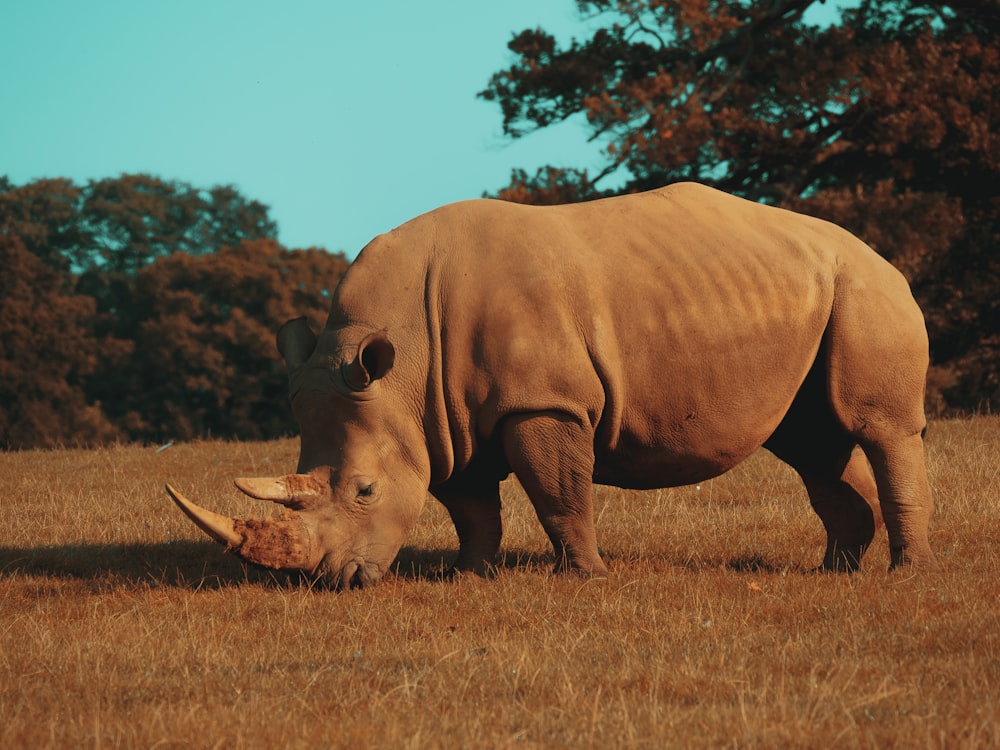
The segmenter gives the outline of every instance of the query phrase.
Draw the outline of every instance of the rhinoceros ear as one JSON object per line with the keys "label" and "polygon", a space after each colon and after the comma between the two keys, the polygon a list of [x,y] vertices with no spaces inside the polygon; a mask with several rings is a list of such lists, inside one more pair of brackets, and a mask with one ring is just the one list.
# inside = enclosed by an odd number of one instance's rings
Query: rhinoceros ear
{"label": "rhinoceros ear", "polygon": [[356,358],[351,363],[345,363],[342,367],[343,378],[348,387],[355,391],[362,391],[372,383],[384,377],[393,366],[395,355],[395,350],[385,331],[379,331],[368,336],[359,344]]}
{"label": "rhinoceros ear", "polygon": [[276,338],[278,350],[285,359],[286,365],[289,370],[302,364],[311,356],[315,348],[317,341],[316,337],[309,326],[304,316],[287,322],[278,330]]}

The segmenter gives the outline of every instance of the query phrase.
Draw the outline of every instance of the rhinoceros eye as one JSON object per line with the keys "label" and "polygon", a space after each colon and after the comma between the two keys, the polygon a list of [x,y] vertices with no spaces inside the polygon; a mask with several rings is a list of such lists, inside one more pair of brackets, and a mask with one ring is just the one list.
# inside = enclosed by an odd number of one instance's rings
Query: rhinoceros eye
{"label": "rhinoceros eye", "polygon": [[357,495],[359,499],[363,499],[372,497],[374,493],[374,485],[370,483],[369,484],[363,485],[359,487]]}

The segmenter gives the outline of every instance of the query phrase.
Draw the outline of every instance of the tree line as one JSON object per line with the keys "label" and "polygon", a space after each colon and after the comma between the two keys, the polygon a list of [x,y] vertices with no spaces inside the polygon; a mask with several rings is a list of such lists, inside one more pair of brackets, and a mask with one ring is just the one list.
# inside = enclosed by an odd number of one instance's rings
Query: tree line
{"label": "tree line", "polygon": [[306,314],[315,328],[324,323],[331,293],[348,265],[345,256],[317,249],[291,250],[280,246],[267,208],[227,186],[204,190],[146,175],[127,175],[77,185],[66,179],[40,180],[19,187],[0,177],[0,447],[10,449],[139,440],[154,442],[201,437],[259,439],[289,434],[293,428],[283,367],[275,350],[274,332],[282,322]]}

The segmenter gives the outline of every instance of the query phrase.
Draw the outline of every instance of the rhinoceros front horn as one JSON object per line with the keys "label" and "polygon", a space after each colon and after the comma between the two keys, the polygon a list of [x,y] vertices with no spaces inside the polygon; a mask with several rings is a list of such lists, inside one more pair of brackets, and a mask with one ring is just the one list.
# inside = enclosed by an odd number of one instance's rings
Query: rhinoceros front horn
{"label": "rhinoceros front horn", "polygon": [[316,565],[312,562],[310,533],[298,513],[286,510],[281,518],[244,520],[225,517],[200,507],[183,496],[168,484],[166,489],[171,498],[194,523],[210,537],[248,562],[272,569],[297,570],[312,572]]}
{"label": "rhinoceros front horn", "polygon": [[238,548],[243,543],[243,537],[236,532],[234,519],[226,517],[200,507],[190,501],[174,489],[168,483],[165,487],[167,492],[180,509],[203,531],[214,540],[231,548]]}

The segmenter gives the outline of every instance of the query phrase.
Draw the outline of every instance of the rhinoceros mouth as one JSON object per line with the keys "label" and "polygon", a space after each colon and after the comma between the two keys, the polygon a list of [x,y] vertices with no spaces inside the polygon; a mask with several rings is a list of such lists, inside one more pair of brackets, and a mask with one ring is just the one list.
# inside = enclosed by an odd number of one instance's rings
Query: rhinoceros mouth
{"label": "rhinoceros mouth", "polygon": [[356,557],[347,562],[341,570],[335,584],[338,589],[348,589],[363,588],[377,582],[382,574],[380,566],[376,563],[367,561],[360,557]]}

